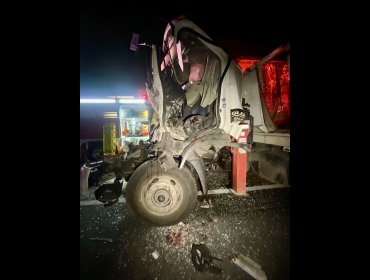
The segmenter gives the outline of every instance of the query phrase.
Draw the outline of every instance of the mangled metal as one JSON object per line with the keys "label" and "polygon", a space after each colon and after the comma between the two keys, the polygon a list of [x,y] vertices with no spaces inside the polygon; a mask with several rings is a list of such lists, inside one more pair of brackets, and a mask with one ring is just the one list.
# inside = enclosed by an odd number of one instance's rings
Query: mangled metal
{"label": "mangled metal", "polygon": [[231,261],[237,265],[257,280],[267,280],[267,277],[265,273],[261,268],[261,265],[260,265],[248,257],[240,253],[236,253],[230,257]]}
{"label": "mangled metal", "polygon": [[[242,105],[242,74],[241,70],[222,48],[216,45],[210,37],[201,29],[188,19],[179,19],[170,22],[165,31],[161,48],[154,45],[142,44],[151,48],[151,74],[146,86],[149,101],[154,111],[150,125],[149,141],[138,145],[130,145],[129,149],[114,155],[104,156],[103,169],[107,172],[113,172],[118,180],[123,179],[128,180],[127,188],[137,188],[141,190],[128,192],[127,201],[131,208],[138,209],[131,204],[136,203],[145,208],[137,211],[140,216],[148,209],[146,216],[155,217],[146,220],[166,219],[164,214],[156,208],[151,209],[148,203],[152,201],[160,204],[156,199],[160,197],[156,192],[160,192],[169,197],[168,201],[176,201],[170,198],[176,193],[184,192],[184,199],[196,199],[196,190],[189,190],[187,186],[183,186],[180,178],[171,178],[176,176],[173,171],[194,178],[183,183],[188,184],[192,181],[201,188],[203,194],[207,196],[207,188],[206,171],[203,157],[211,154],[214,158],[214,151],[218,151],[223,147],[238,147],[246,150],[250,150],[252,139],[246,143],[238,143],[238,137],[243,129],[251,124],[249,109]],[[155,180],[155,177],[168,179],[153,192],[142,186],[145,182],[139,179],[146,175],[148,180]],[[176,213],[171,221],[170,214],[168,224],[177,222],[181,215]],[[153,164],[159,175],[154,177],[151,172]],[[141,202],[140,197],[145,197],[149,201],[146,206]],[[190,211],[189,207],[181,206],[178,211]],[[130,184],[130,178],[135,178],[136,182]],[[134,176],[138,172],[146,173]],[[112,191],[111,195],[120,193]],[[114,201],[114,197],[110,197],[110,201]],[[151,164],[144,165],[149,160]],[[136,41],[135,46],[141,44]],[[100,191],[105,190],[100,186]],[[163,221],[157,223],[163,225]],[[194,203],[189,201],[189,205]]]}
{"label": "mangled metal", "polygon": [[191,259],[194,266],[197,270],[201,272],[206,271],[216,274],[220,274],[222,273],[222,269],[213,262],[213,260],[222,260],[211,255],[210,251],[206,245],[204,244],[192,244],[191,255]]}

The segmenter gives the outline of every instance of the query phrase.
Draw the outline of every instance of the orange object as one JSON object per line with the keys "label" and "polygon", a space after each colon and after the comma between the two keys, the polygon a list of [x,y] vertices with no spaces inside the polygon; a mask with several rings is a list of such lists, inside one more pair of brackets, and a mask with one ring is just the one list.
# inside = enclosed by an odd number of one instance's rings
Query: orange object
{"label": "orange object", "polygon": [[125,124],[123,131],[122,132],[123,137],[124,136],[128,136],[130,133],[130,131],[128,129],[128,124],[126,121]]}
{"label": "orange object", "polygon": [[[247,186],[247,152],[243,149],[236,147],[231,147],[232,159],[232,189],[239,195],[245,195],[247,191],[246,184]],[[249,129],[243,129],[238,139],[238,142],[247,142],[247,138],[250,131]]]}
{"label": "orange object", "polygon": [[238,194],[244,194],[246,193],[247,167],[247,154],[240,151],[239,152],[239,148],[235,147],[231,147],[232,157],[232,187],[234,191]]}
{"label": "orange object", "polygon": [[143,125],[145,124],[141,125],[141,135],[144,136],[148,136],[149,134],[148,125]]}

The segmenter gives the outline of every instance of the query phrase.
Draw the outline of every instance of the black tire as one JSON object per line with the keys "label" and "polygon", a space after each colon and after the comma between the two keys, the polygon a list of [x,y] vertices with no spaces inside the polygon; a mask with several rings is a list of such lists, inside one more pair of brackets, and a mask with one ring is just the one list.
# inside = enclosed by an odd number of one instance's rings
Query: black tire
{"label": "black tire", "polygon": [[140,218],[144,221],[155,226],[164,226],[176,224],[184,219],[194,208],[197,198],[197,183],[191,171],[185,165],[181,170],[176,167],[165,171],[155,159],[144,163],[136,169],[129,179],[126,189],[126,199],[128,207]]}

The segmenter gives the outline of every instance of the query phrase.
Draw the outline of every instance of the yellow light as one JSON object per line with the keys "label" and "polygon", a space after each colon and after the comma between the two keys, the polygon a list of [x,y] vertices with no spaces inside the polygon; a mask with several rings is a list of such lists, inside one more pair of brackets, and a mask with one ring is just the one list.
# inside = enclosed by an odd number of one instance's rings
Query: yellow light
{"label": "yellow light", "polygon": [[141,110],[140,113],[140,118],[147,118],[148,116],[148,111],[146,110]]}
{"label": "yellow light", "polygon": [[117,112],[104,112],[104,118],[117,118]]}

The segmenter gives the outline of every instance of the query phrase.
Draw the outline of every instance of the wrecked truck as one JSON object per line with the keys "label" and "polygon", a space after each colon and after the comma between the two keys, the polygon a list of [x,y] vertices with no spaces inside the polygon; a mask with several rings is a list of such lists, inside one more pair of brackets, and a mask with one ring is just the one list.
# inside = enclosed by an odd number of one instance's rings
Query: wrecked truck
{"label": "wrecked truck", "polygon": [[[126,180],[125,196],[128,207],[140,218],[151,225],[160,226],[176,224],[185,218],[195,206],[199,189],[207,197],[207,174],[204,158],[215,158],[228,147],[237,147],[251,154],[253,141],[253,128],[254,120],[251,110],[261,115],[264,123],[262,103],[264,98],[258,99],[259,104],[256,103],[255,96],[251,98],[246,91],[243,82],[243,74],[239,65],[200,28],[188,19],[175,19],[166,26],[161,46],[139,42],[139,35],[133,34],[130,49],[136,51],[140,45],[151,50],[150,78],[146,84],[146,89],[152,109],[149,141],[142,141],[137,145],[132,144],[122,151],[112,155],[104,155],[100,166],[104,173],[114,173],[116,179],[113,185],[117,188],[122,188],[121,178]],[[96,198],[104,203],[104,191],[100,191]],[[250,101],[261,108],[250,108]],[[104,188],[108,193],[110,188]]]}

